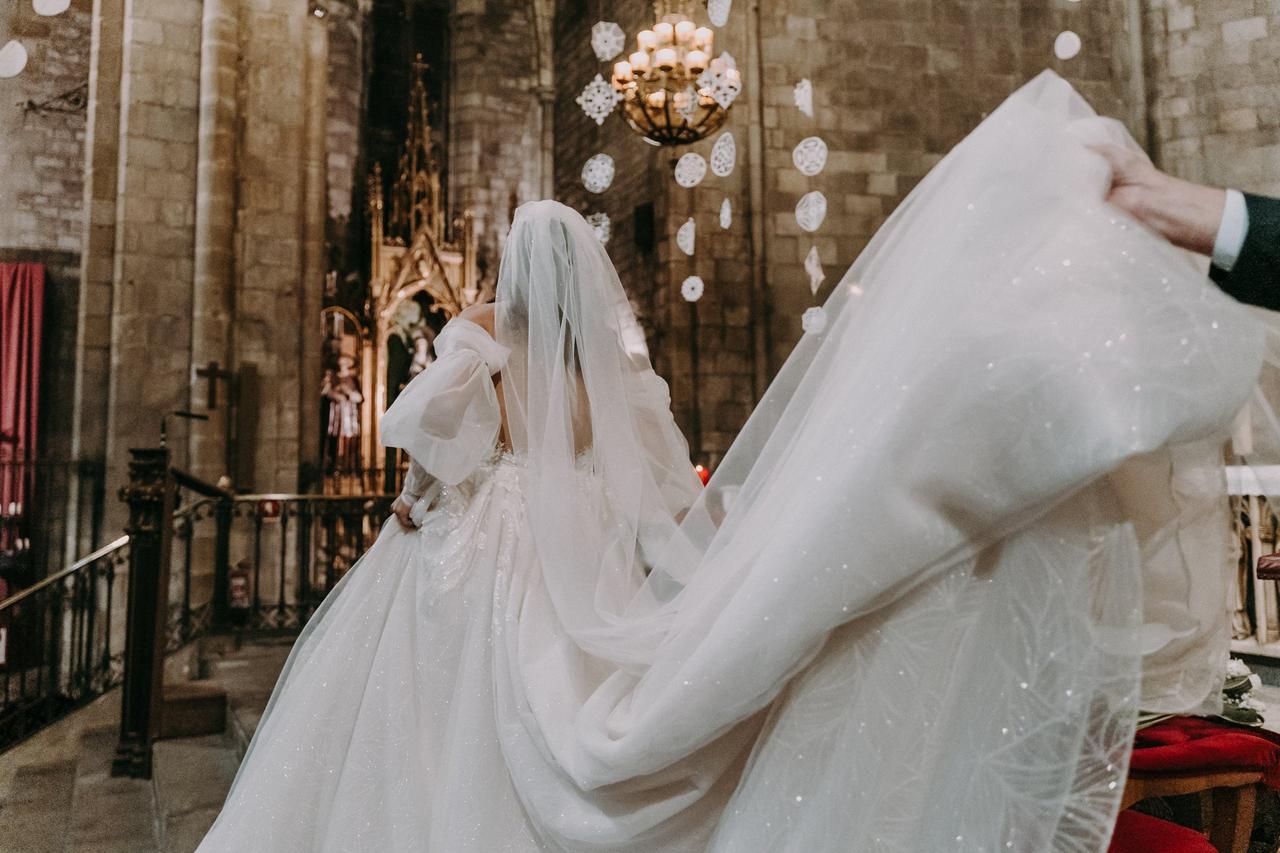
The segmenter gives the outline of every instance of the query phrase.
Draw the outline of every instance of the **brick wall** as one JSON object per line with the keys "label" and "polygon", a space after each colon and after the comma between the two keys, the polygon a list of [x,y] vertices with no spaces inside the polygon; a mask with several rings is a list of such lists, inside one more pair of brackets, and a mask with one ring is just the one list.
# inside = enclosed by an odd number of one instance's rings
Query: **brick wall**
{"label": "brick wall", "polygon": [[[735,4],[728,24],[717,33],[717,51],[729,50],[748,81],[759,80],[736,101],[725,129],[735,135],[738,155],[735,171],[724,179],[710,175],[694,190],[680,189],[671,178],[672,162],[684,149],[656,151],[640,142],[616,114],[597,130],[572,100],[597,66],[587,43],[598,12],[583,1],[560,4],[557,49],[562,68],[576,69],[557,84],[557,193],[582,211],[626,212],[639,199],[653,202],[658,213],[656,258],[641,257],[621,233],[609,247],[625,284],[651,311],[656,366],[672,385],[674,409],[697,457],[714,462],[728,446],[753,406],[755,387],[772,376],[799,338],[801,312],[822,300],[894,208],[941,157],[1012,91],[1048,66],[1074,82],[1100,111],[1127,120],[1136,132],[1144,131],[1143,113],[1132,106],[1137,64],[1129,39],[1129,3],[1118,0],[783,0],[759,5],[758,29],[749,18],[750,3]],[[582,161],[597,150],[614,155],[620,173],[613,189],[590,198],[577,182]],[[791,163],[794,144],[811,134],[823,138],[832,154],[822,174],[806,179]],[[809,190],[821,190],[829,200],[826,221],[815,235],[804,234],[794,222],[794,205]],[[637,30],[653,23],[649,3],[622,2],[607,11],[627,31],[629,50]],[[818,248],[828,279],[816,298],[811,295],[802,261],[812,245]],[[1069,62],[1053,58],[1054,37],[1068,27],[1080,33],[1086,49]],[[695,271],[707,281],[706,295],[691,309],[677,294],[681,280]],[[802,77],[814,81],[815,116],[808,119],[794,107],[793,86]],[[697,252],[688,259],[674,245],[675,230],[691,215],[697,222]],[[727,197],[735,211],[732,228],[721,230],[716,215]],[[689,148],[708,158],[718,133]],[[753,301],[753,270],[760,264],[764,291]],[[752,135],[761,143],[753,158]]]}
{"label": "brick wall", "polygon": [[469,208],[475,216],[481,274],[496,281],[500,251],[514,205],[541,197],[540,103],[537,94],[537,50],[532,5],[480,0],[458,0],[451,16],[451,54],[449,83],[448,158],[449,201],[455,216]]}
{"label": "brick wall", "polygon": [[0,240],[0,247],[78,252],[80,248],[80,213],[82,204],[85,115],[82,110],[69,113],[26,111],[19,105],[29,101],[44,102],[85,83],[88,76],[92,0],[75,0],[68,12],[56,17],[39,17],[28,2],[6,2],[0,10],[0,33],[20,40],[30,53],[27,68],[16,77],[0,81]]}
{"label": "brick wall", "polygon": [[1280,5],[1262,0],[1151,0],[1146,17],[1153,154],[1160,166],[1189,179],[1280,195]]}

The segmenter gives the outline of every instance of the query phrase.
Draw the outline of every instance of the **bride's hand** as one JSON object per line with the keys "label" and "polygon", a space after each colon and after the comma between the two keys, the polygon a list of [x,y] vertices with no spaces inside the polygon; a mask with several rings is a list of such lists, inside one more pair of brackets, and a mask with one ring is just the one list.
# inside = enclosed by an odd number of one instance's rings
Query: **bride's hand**
{"label": "bride's hand", "polygon": [[392,513],[397,519],[402,529],[408,531],[415,530],[417,526],[413,521],[410,514],[413,507],[401,498],[397,498],[392,505]]}

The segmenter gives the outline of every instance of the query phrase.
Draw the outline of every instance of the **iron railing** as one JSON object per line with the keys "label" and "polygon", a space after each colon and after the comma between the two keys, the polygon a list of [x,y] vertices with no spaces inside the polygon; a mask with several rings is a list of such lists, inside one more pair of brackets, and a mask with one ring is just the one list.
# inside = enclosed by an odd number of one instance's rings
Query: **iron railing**
{"label": "iron railing", "polygon": [[16,592],[62,569],[73,556],[95,550],[100,545],[104,506],[104,466],[98,461],[38,460],[34,461],[0,461],[0,578],[4,579],[10,591]]}
{"label": "iron railing", "polygon": [[117,754],[119,773],[149,774],[150,741],[156,733],[163,657],[212,632],[287,634],[299,630],[338,581],[372,543],[390,511],[391,495],[232,494],[168,466],[166,454],[161,448],[131,464],[131,482],[120,495],[131,506],[127,534],[0,603],[0,751],[123,682],[122,747]]}
{"label": "iron railing", "polygon": [[122,537],[0,603],[0,684],[4,685],[0,705],[0,749],[4,749],[120,683],[122,675],[121,656],[124,611],[117,580],[129,558],[129,537]]}

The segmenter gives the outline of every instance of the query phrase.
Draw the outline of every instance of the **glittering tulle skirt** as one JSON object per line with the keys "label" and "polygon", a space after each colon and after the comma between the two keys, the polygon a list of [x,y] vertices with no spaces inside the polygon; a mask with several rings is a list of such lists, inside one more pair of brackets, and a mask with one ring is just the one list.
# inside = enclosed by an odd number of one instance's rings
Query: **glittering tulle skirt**
{"label": "glittering tulle skirt", "polygon": [[333,853],[340,851],[484,851],[490,853],[540,850],[512,788],[495,731],[491,655],[495,583],[519,570],[523,524],[519,466],[507,456],[488,465],[459,487],[446,489],[418,531],[405,533],[390,519],[373,546],[330,595],[297,641],[222,812],[198,851]]}

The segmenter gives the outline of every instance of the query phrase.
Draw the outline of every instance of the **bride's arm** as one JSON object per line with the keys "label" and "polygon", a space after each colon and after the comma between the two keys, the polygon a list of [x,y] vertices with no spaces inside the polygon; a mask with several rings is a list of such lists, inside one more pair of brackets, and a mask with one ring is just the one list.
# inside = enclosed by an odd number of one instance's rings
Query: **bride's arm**
{"label": "bride's arm", "polygon": [[410,464],[401,493],[393,503],[392,511],[403,529],[408,530],[416,529],[416,525],[412,520],[410,515],[412,508],[419,498],[426,493],[432,478],[417,462],[411,459]]}

